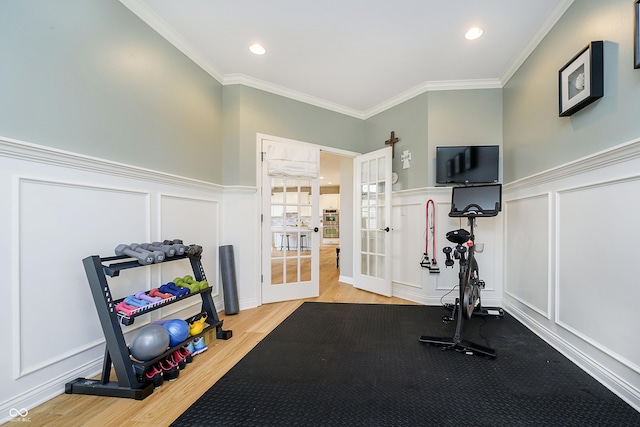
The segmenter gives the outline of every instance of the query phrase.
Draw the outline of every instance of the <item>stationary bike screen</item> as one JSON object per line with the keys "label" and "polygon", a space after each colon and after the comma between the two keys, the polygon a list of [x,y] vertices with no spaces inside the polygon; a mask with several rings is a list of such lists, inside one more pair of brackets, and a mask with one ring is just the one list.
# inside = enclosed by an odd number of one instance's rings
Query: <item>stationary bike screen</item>
{"label": "stationary bike screen", "polygon": [[482,185],[459,187],[452,187],[452,194],[451,210],[449,214],[450,217],[474,216],[481,217],[486,217],[497,216],[501,210],[502,192],[502,184],[491,184],[489,185]]}

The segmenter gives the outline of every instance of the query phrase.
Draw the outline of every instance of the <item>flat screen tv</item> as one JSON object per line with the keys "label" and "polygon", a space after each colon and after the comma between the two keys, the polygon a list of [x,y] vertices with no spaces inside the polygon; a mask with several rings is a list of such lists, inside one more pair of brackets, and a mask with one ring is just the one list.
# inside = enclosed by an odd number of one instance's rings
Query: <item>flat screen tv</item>
{"label": "flat screen tv", "polygon": [[497,183],[499,179],[499,145],[481,145],[477,146],[442,146],[436,147],[436,184],[462,184],[466,185],[473,184]]}

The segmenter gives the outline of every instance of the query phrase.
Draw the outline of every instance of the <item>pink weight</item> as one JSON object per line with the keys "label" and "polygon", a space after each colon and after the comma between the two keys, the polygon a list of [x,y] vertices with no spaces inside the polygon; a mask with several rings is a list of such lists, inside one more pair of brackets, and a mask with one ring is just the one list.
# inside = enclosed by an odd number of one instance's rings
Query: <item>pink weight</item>
{"label": "pink weight", "polygon": [[172,298],[175,296],[173,294],[165,293],[161,292],[158,288],[153,288],[149,293],[150,296],[154,297],[158,297],[163,299],[167,299]]}
{"label": "pink weight", "polygon": [[136,312],[140,308],[138,307],[134,307],[127,304],[123,301],[123,302],[118,303],[115,307],[117,311],[122,313],[126,315],[126,316],[130,316]]}

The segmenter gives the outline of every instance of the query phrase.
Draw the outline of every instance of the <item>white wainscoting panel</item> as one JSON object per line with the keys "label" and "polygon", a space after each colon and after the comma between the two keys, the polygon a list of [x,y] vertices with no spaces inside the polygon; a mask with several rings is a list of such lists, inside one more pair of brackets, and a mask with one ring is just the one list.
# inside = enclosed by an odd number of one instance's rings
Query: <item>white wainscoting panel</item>
{"label": "white wainscoting panel", "polygon": [[504,194],[507,205],[504,306],[507,311],[635,408],[640,411],[640,344],[637,331],[640,319],[637,303],[640,299],[640,281],[635,270],[638,260],[636,245],[640,238],[640,229],[635,225],[636,213],[640,208],[640,139],[636,139],[521,180],[506,185]]}
{"label": "white wainscoting panel", "polygon": [[149,201],[148,194],[107,188],[90,187],[78,184],[18,178],[18,233],[16,246],[18,279],[14,284],[16,293],[19,297],[19,304],[13,307],[20,328],[13,332],[18,334],[20,345],[11,348],[17,353],[20,368],[17,377],[34,372],[86,350],[87,345],[96,345],[104,341],[82,263],[83,258],[93,253],[95,242],[108,229],[116,239],[125,235],[130,239],[145,238],[148,222]]}
{"label": "white wainscoting panel", "polygon": [[221,245],[232,245],[234,250],[234,257],[236,265],[236,273],[238,300],[238,306],[240,310],[261,306],[261,284],[260,280],[261,264],[261,225],[259,220],[260,216],[260,195],[255,187],[232,186],[224,188],[224,202],[221,226]]}
{"label": "white wainscoting panel", "polygon": [[459,294],[457,290],[459,279],[458,275],[459,271],[459,266],[456,262],[452,267],[446,267],[445,263],[446,257],[443,251],[443,247],[452,247],[452,243],[446,239],[446,232],[460,228],[460,220],[451,219],[448,215],[451,209],[451,196],[449,193],[444,200],[439,200],[435,202],[436,208],[436,240],[437,244],[436,249],[436,259],[440,270],[439,274],[424,273],[430,278],[435,275],[435,281],[437,293],[439,300],[443,293],[447,296],[442,301],[454,304],[455,299]]}
{"label": "white wainscoting panel", "polygon": [[[453,246],[445,237],[448,231],[464,228],[468,230],[466,219],[449,218],[451,195],[451,187],[435,187],[395,192],[392,197],[393,245],[393,295],[402,298],[429,305],[438,305],[444,302],[453,302],[458,294],[457,290],[459,266],[457,262],[452,268],[445,268],[445,256],[442,250],[445,246]],[[489,306],[501,306],[502,290],[502,260],[499,256],[502,252],[502,221],[501,216],[478,219],[476,230],[477,242],[485,244],[485,250],[477,256],[481,278],[487,283],[482,293],[483,304]],[[440,273],[432,273],[427,269],[419,266],[425,252],[427,231],[426,204],[429,199],[434,201],[436,213],[436,249],[434,254],[433,243],[429,242],[428,252],[431,263],[435,254]]]}
{"label": "white wainscoting panel", "polygon": [[[420,286],[420,268],[416,268],[422,259],[425,248],[425,218],[424,209],[421,204],[414,203],[393,206],[391,215],[392,225],[392,272],[393,282],[400,285],[419,288]],[[394,266],[405,265],[407,260],[416,264],[411,268],[397,268]]]}
{"label": "white wainscoting panel", "polygon": [[551,207],[548,194],[544,194],[507,201],[505,205],[506,228],[505,233],[505,248],[509,261],[505,266],[505,293],[511,296],[543,316],[550,318],[550,308],[551,286],[550,255],[552,248],[549,237],[551,232],[549,216]]}
{"label": "white wainscoting panel", "polygon": [[[640,344],[638,329],[640,322],[640,311],[634,304],[626,309],[624,302],[640,302],[640,278],[636,267],[639,263],[636,242],[640,242],[640,229],[634,223],[635,213],[640,211],[640,177],[631,179],[619,180],[558,191],[557,200],[557,323],[561,325],[640,373]],[[609,221],[624,213],[630,213],[629,221]],[[608,314],[594,317],[594,313]]]}
{"label": "white wainscoting panel", "polygon": [[[0,233],[8,238],[0,247],[0,281],[6,284],[0,306],[0,324],[8,325],[0,329],[0,340],[6,344],[0,355],[0,364],[6,368],[0,371],[0,423],[9,420],[9,408],[31,408],[63,392],[66,383],[79,377],[91,377],[100,373],[104,355],[104,337],[82,262],[84,258],[95,255],[103,257],[112,256],[118,244],[143,243],[177,238],[204,246],[203,260],[208,281],[214,289],[216,307],[220,310],[222,303],[218,275],[217,247],[220,237],[222,186],[48,148],[0,137],[0,197],[6,209],[0,209]],[[162,280],[192,273],[189,261],[185,260],[127,270],[114,278],[107,278],[113,297],[117,299],[162,284]],[[200,302],[193,298],[172,307],[169,313],[158,310],[137,318],[133,325],[123,328],[127,340],[133,331],[163,316],[182,317],[200,310]]]}
{"label": "white wainscoting panel", "polygon": [[[219,244],[220,204],[217,200],[160,194],[159,213],[160,235],[165,236],[167,240],[178,239],[183,240],[185,245],[196,244],[204,247],[201,260],[209,284],[212,288],[212,296],[217,307],[221,307],[222,299],[218,278],[218,248]],[[185,260],[161,265],[160,283],[172,282],[174,278],[193,274],[189,260]],[[159,310],[163,318],[172,317],[181,310],[186,310],[189,315],[197,314],[201,306],[201,300],[197,298],[191,298]]]}

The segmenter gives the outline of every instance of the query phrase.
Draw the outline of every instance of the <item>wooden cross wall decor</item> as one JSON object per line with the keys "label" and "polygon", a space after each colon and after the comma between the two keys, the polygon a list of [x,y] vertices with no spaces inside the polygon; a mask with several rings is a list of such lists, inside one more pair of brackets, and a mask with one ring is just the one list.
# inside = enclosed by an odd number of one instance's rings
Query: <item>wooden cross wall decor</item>
{"label": "wooden cross wall decor", "polygon": [[399,140],[395,135],[394,131],[391,131],[390,138],[390,139],[385,141],[385,145],[391,145],[392,151],[392,158],[394,158],[394,144],[398,142]]}

